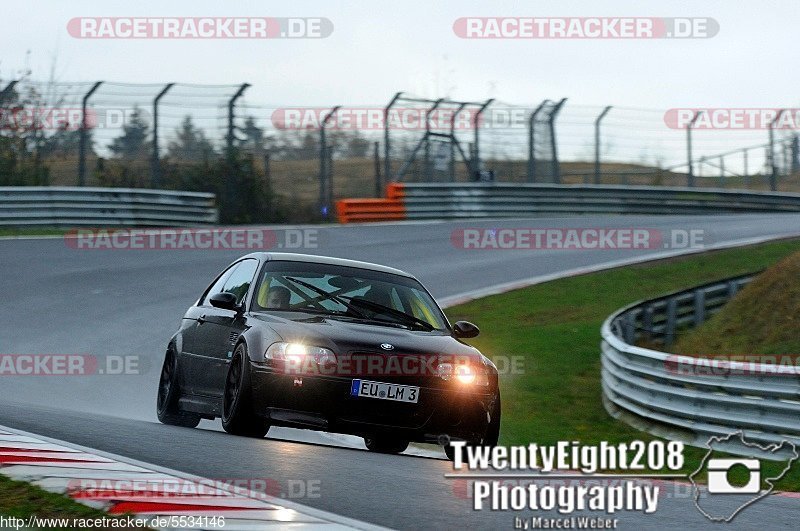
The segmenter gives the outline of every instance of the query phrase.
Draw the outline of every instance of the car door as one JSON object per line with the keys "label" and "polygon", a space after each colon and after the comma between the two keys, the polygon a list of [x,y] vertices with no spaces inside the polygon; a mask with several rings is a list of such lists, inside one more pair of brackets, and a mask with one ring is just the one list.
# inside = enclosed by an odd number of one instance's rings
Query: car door
{"label": "car door", "polygon": [[[203,369],[204,373],[202,380],[205,387],[202,391],[204,395],[217,398],[222,396],[224,388],[224,383],[228,365],[232,357],[234,348],[239,336],[244,330],[245,318],[241,312],[213,307],[209,305],[206,309],[205,322],[201,327],[200,339],[203,343],[202,348],[204,365]],[[247,259],[240,262],[227,278],[222,288],[222,292],[234,293],[237,297],[237,304],[242,304],[245,300],[252,284],[258,267],[258,261],[254,259]]]}
{"label": "car door", "polygon": [[181,334],[182,338],[181,349],[178,353],[178,374],[180,386],[183,393],[192,394],[202,394],[201,390],[209,386],[203,383],[204,353],[204,339],[206,318],[210,305],[207,300],[213,295],[222,292],[226,281],[231,273],[239,264],[232,265],[220,274],[214,282],[208,287],[198,303],[187,310],[181,324],[182,330]]}

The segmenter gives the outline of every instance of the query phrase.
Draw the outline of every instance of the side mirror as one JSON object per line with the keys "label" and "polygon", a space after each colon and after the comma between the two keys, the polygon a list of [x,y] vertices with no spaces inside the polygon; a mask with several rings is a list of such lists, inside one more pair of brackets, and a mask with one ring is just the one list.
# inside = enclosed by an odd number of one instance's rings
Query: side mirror
{"label": "side mirror", "polygon": [[233,294],[229,292],[221,292],[211,296],[209,300],[212,306],[219,308],[238,312],[241,308],[237,303],[237,297]]}
{"label": "side mirror", "polygon": [[453,333],[454,337],[459,338],[471,338],[475,337],[479,335],[480,331],[478,327],[472,323],[465,321],[457,321],[453,326]]}

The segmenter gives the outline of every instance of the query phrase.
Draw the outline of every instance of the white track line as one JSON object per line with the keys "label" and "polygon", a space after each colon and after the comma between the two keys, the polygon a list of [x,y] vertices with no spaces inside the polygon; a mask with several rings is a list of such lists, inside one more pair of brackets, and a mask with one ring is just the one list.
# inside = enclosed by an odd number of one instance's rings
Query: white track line
{"label": "white track line", "polygon": [[[116,482],[127,485],[133,479],[158,485],[171,484],[198,486],[203,496],[176,497],[165,492],[141,491],[129,496],[118,494],[108,498],[101,497],[77,498],[79,502],[102,509],[115,504],[129,502],[174,503],[211,506],[198,511],[178,510],[171,514],[188,515],[225,516],[225,530],[254,529],[279,524],[302,528],[381,530],[385,528],[313,508],[263,493],[231,486],[205,478],[106,452],[0,425],[0,447],[20,449],[14,451],[0,450],[0,457],[12,461],[0,464],[0,474],[16,479],[35,483],[48,490],[65,493],[70,485],[75,486],[77,480],[102,480],[107,483]],[[12,463],[14,457],[38,456],[49,458],[54,462],[41,461]],[[140,517],[165,516],[170,514],[169,510],[139,514]],[[59,461],[59,459],[88,459],[82,462]]]}

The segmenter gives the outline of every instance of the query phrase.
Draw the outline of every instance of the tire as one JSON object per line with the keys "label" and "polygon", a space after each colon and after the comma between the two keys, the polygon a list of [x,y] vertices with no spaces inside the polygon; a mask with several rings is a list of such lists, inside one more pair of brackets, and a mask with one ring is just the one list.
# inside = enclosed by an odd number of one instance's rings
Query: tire
{"label": "tire", "polygon": [[226,376],[223,398],[222,427],[227,433],[239,436],[258,438],[263,438],[271,428],[268,420],[255,414],[252,408],[249,365],[246,344],[240,343],[236,348]]}
{"label": "tire", "polygon": [[364,441],[367,448],[370,452],[389,454],[399,454],[406,450],[409,444],[409,440],[395,439],[384,436],[375,436],[371,437],[364,437]]}
{"label": "tire", "polygon": [[201,418],[199,415],[181,411],[179,404],[180,391],[177,380],[177,359],[171,347],[166,352],[160,378],[157,399],[157,417],[162,424],[191,428],[195,428],[200,422]]}
{"label": "tire", "polygon": [[[482,446],[491,448],[497,445],[499,438],[501,414],[501,400],[499,395],[498,395],[492,408],[490,416],[490,421],[484,434],[483,438],[477,441],[469,441],[466,446]],[[448,444],[443,447],[447,457],[450,461],[454,461],[455,452],[453,447]]]}

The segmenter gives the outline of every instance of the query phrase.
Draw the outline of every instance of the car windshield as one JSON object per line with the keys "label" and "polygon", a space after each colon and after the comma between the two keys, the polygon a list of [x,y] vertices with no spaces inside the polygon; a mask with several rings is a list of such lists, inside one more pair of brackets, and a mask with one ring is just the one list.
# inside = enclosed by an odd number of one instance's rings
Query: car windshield
{"label": "car windshield", "polygon": [[428,293],[418,281],[404,276],[353,267],[290,261],[273,261],[267,263],[257,283],[253,307],[254,311],[293,311],[324,314],[337,317],[376,322],[422,330],[447,330],[446,321],[441,311]]}

